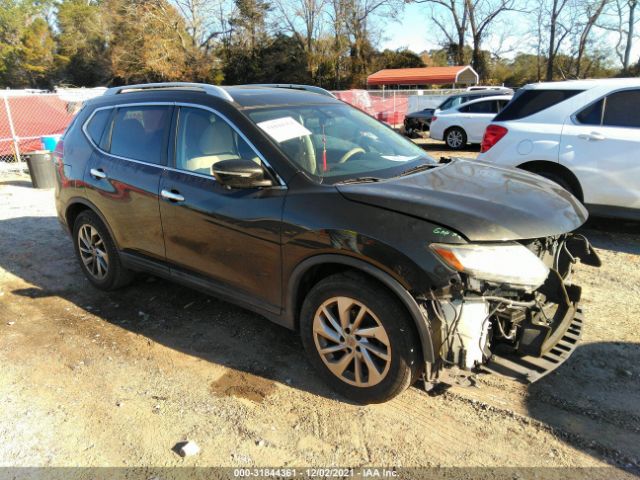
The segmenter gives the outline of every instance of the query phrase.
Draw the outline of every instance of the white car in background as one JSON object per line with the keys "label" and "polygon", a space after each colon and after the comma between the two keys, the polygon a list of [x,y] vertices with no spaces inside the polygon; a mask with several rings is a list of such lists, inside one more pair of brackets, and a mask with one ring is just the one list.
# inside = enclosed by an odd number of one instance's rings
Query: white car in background
{"label": "white car in background", "polygon": [[517,167],[543,176],[559,184],[584,203],[592,214],[599,216],[640,219],[640,78],[581,80],[543,83],[527,85],[518,91],[511,102],[486,129],[478,159],[500,165]]}
{"label": "white car in background", "polygon": [[450,109],[436,111],[431,120],[430,131],[430,137],[439,140],[444,140],[448,147],[455,150],[459,150],[465,147],[468,143],[477,144],[481,143],[485,129],[511,99],[513,95],[495,95],[470,101]]}

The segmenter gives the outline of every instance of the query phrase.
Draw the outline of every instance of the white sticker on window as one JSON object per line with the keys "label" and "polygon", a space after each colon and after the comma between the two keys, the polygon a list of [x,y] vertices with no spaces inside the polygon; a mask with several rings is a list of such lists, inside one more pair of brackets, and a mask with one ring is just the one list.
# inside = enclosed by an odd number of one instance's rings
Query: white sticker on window
{"label": "white sticker on window", "polygon": [[404,162],[417,158],[417,156],[412,156],[392,155],[384,155],[381,157],[391,161]]}
{"label": "white sticker on window", "polygon": [[284,117],[258,123],[257,126],[259,127],[275,140],[279,143],[295,138],[313,134],[301,124],[291,117]]}

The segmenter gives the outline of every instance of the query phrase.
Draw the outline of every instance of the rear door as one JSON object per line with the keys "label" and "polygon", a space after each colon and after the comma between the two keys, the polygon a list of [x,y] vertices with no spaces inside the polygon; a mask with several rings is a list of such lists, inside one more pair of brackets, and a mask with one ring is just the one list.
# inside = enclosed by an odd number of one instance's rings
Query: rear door
{"label": "rear door", "polygon": [[218,113],[203,107],[183,106],[179,108],[175,130],[175,159],[162,178],[160,188],[161,196],[160,207],[168,261],[172,267],[172,275],[196,282],[200,279],[220,294],[226,294],[250,304],[279,314],[281,303],[281,260],[280,237],[282,209],[287,187],[234,189],[218,184],[211,171],[211,166],[220,161],[241,158],[263,163],[258,153],[229,121]]}
{"label": "rear door", "polygon": [[[95,148],[84,177],[86,186],[87,197],[100,211],[106,219],[114,235],[119,248],[125,252],[141,254],[157,260],[165,260],[165,253],[159,207],[159,182],[167,161],[167,144],[173,110],[173,104],[145,104],[125,105],[110,109],[109,123],[98,144],[92,138]],[[84,126],[89,130],[91,120]]]}
{"label": "rear door", "polygon": [[638,209],[640,202],[640,89],[627,89],[612,93],[587,106],[567,120],[562,133],[560,162],[570,168],[576,175],[582,186],[585,204],[605,205]]}
{"label": "rear door", "polygon": [[463,118],[463,127],[467,134],[469,143],[480,143],[487,125],[488,125],[498,112],[498,103],[494,100],[485,100],[461,106],[459,109]]}

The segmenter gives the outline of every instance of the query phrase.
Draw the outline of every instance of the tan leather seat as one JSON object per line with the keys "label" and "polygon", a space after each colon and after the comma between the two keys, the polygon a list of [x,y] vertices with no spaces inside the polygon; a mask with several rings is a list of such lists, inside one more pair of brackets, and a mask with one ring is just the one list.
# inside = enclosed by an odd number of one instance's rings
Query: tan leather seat
{"label": "tan leather seat", "polygon": [[190,171],[195,171],[203,173],[211,173],[211,166],[220,161],[239,158],[236,149],[233,129],[223,121],[216,121],[205,128],[200,138],[199,145],[199,149],[203,154],[187,159],[183,167]]}

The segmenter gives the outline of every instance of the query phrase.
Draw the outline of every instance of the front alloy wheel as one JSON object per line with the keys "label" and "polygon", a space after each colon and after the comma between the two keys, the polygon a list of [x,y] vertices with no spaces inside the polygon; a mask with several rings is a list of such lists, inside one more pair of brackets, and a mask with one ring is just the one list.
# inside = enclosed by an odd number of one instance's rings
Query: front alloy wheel
{"label": "front alloy wheel", "polygon": [[324,302],[316,312],[313,323],[314,342],[322,361],[334,375],[346,383],[359,387],[369,387],[379,384],[387,375],[391,362],[391,345],[385,328],[372,311],[363,304],[354,299],[346,297],[333,297]]}
{"label": "front alloy wheel", "polygon": [[107,276],[109,267],[109,257],[103,240],[99,233],[95,228],[88,224],[83,224],[78,231],[78,247],[81,259],[85,267],[87,272],[97,280],[102,280]]}
{"label": "front alloy wheel", "polygon": [[420,349],[414,324],[407,312],[394,295],[384,286],[358,272],[351,271],[328,276],[313,286],[304,299],[300,315],[300,330],[302,341],[310,361],[324,380],[343,396],[357,403],[381,403],[398,395],[419,377],[421,369]]}

